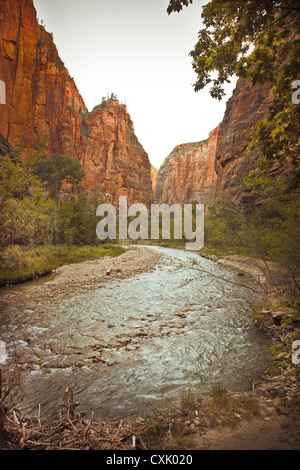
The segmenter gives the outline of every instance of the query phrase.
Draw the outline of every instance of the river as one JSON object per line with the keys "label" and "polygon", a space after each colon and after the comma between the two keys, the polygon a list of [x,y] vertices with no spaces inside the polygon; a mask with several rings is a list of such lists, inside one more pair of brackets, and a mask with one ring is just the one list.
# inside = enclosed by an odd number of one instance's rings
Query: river
{"label": "river", "polygon": [[[182,391],[191,388],[200,395],[208,393],[216,382],[232,390],[249,390],[253,379],[266,369],[268,361],[267,349],[268,341],[249,320],[247,313],[260,296],[237,283],[251,286],[252,280],[246,276],[240,277],[237,272],[201,257],[196,253],[158,247],[148,247],[163,255],[154,271],[136,275],[127,279],[113,280],[100,288],[81,290],[74,286],[63,295],[33,295],[36,282],[1,290],[2,313],[5,317],[2,336],[7,344],[10,356],[17,354],[23,370],[21,374],[21,387],[15,387],[10,395],[10,405],[14,405],[27,414],[36,413],[39,404],[43,414],[57,412],[66,386],[73,387],[75,400],[80,402],[78,409],[92,411],[103,419],[143,415],[157,406],[165,406],[177,401]],[[4,377],[14,365],[11,358],[3,369]],[[47,282],[38,288],[45,291],[51,287],[51,278]],[[211,272],[215,277],[201,270]]]}

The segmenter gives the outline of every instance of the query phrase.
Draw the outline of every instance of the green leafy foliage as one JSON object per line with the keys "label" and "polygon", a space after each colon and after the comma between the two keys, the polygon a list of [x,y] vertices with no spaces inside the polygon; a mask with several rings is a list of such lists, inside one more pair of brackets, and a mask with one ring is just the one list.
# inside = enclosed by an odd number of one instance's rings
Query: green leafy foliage
{"label": "green leafy foliage", "polygon": [[[210,93],[212,97],[221,100],[225,94],[224,85],[235,75],[248,80],[254,85],[269,83],[273,90],[274,97],[269,112],[254,134],[251,147],[261,153],[266,160],[284,162],[289,156],[297,166],[299,159],[300,107],[292,102],[293,84],[300,77],[300,42],[299,38],[300,26],[300,10],[295,2],[283,0],[218,0],[210,0],[203,8],[201,16],[203,25],[198,35],[198,41],[190,53],[193,68],[197,76],[194,86],[196,92],[211,84]],[[169,2],[168,13],[182,10],[183,5],[187,6],[193,2],[173,0]]]}
{"label": "green leafy foliage", "polygon": [[81,168],[81,164],[76,160],[66,155],[56,153],[47,158],[37,158],[32,167],[32,172],[39,177],[42,182],[47,189],[51,198],[55,201],[55,213],[53,218],[51,239],[53,245],[58,243],[57,229],[58,207],[62,188],[64,184],[68,183],[74,186],[79,184],[82,179],[84,174]]}
{"label": "green leafy foliage", "polygon": [[78,263],[87,260],[92,260],[104,256],[120,256],[125,250],[121,246],[110,244],[106,244],[97,247],[91,246],[84,246],[80,247],[72,245],[61,245],[57,246],[49,245],[44,245],[33,248],[25,246],[14,245],[7,247],[0,252],[0,286],[8,282],[13,283],[27,280],[40,275],[48,273],[60,266],[65,264]]}
{"label": "green leafy foliage", "polygon": [[193,3],[193,0],[170,0],[170,2],[167,9],[168,14],[172,13],[173,12],[179,12],[182,10],[183,6],[188,6],[188,5]]}
{"label": "green leafy foliage", "polygon": [[80,245],[96,245],[100,242],[96,234],[96,227],[99,220],[96,216],[96,209],[102,200],[97,191],[88,198],[84,191],[80,190],[77,198],[73,197],[70,202],[60,202],[58,209],[58,238],[61,243]]}
{"label": "green leafy foliage", "polygon": [[75,185],[81,181],[84,175],[80,163],[76,160],[66,155],[56,153],[48,158],[38,160],[33,167],[33,172],[44,184],[47,188],[50,195],[57,203],[59,199],[60,192],[64,183],[68,183]]}
{"label": "green leafy foliage", "polygon": [[30,159],[23,161],[19,152],[10,147],[6,141],[1,141],[9,151],[0,158],[0,261],[1,265],[0,276],[0,283],[21,281],[50,271],[61,264],[89,259],[105,254],[114,255],[120,254],[117,245],[102,244],[96,235],[96,227],[98,220],[96,216],[96,208],[103,201],[99,191],[90,192],[89,197],[79,188],[77,197],[68,194],[63,191],[63,185],[67,182],[78,186],[83,176],[80,163],[67,156],[56,154],[45,159],[43,154],[44,144],[39,147],[32,155]]}
{"label": "green leafy foliage", "polygon": [[0,158],[0,215],[4,206],[11,197],[20,199],[29,194],[29,188],[35,192],[41,192],[41,185],[37,178],[27,171],[26,165],[22,163],[18,154],[11,155],[7,154]]}
{"label": "green leafy foliage", "polygon": [[[273,197],[269,197],[254,211],[247,213],[242,209],[228,196],[224,195],[216,201],[205,218],[205,246],[214,247],[224,252],[240,253],[258,259],[261,263],[264,274],[271,285],[282,288],[286,287],[292,291],[298,292],[300,287],[299,283],[300,271],[299,243],[300,237],[300,199],[289,192],[276,192],[275,188],[271,189],[269,183],[265,183],[266,192],[269,196],[273,191]],[[273,182],[274,187],[277,184]]]}
{"label": "green leafy foliage", "polygon": [[0,241],[2,246],[18,244],[21,245],[35,246],[50,243],[50,236],[52,220],[54,215],[54,202],[44,197],[37,197],[27,196],[22,199],[10,198],[7,202],[3,211],[2,217]]}

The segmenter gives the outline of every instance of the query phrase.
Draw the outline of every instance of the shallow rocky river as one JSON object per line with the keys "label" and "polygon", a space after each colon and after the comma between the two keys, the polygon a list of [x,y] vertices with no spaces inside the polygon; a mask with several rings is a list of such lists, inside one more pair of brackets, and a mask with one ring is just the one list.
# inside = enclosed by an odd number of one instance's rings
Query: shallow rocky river
{"label": "shallow rocky river", "polygon": [[[268,358],[266,351],[268,343],[247,317],[250,307],[259,297],[252,291],[212,276],[201,269],[236,283],[251,285],[251,279],[191,252],[157,247],[148,247],[160,255],[157,266],[149,272],[136,274],[128,278],[106,275],[106,283],[82,284],[71,281],[60,286],[54,276],[38,282],[1,290],[2,320],[1,336],[7,345],[10,357],[3,369],[4,378],[14,366],[12,358],[16,358],[21,368],[21,387],[15,387],[10,395],[10,402],[26,413],[37,413],[39,403],[43,414],[57,411],[66,387],[72,386],[76,402],[80,402],[79,410],[93,411],[104,419],[146,414],[154,406],[169,404],[180,397],[181,391],[191,387],[200,394],[209,392],[215,382],[236,390],[249,389],[254,378],[266,369]],[[114,259],[115,266],[121,266],[127,254]],[[80,265],[76,265],[77,273],[80,277]]]}

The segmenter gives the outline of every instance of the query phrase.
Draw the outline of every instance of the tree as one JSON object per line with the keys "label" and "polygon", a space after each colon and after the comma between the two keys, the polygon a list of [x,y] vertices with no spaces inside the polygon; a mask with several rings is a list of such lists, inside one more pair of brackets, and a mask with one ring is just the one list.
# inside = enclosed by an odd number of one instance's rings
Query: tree
{"label": "tree", "polygon": [[27,196],[31,193],[40,195],[43,191],[41,187],[40,183],[36,177],[27,171],[26,165],[22,162],[18,153],[11,151],[12,153],[7,153],[2,157],[0,157],[0,223],[1,225],[2,214],[5,206],[11,198],[21,199]]}
{"label": "tree", "polygon": [[[203,26],[198,35],[198,41],[191,52],[192,64],[197,76],[194,88],[196,92],[211,84],[210,94],[214,98],[221,99],[224,95],[224,85],[235,75],[250,80],[252,84],[270,83],[273,89],[274,99],[268,114],[253,137],[252,147],[261,152],[267,162],[285,161],[288,156],[292,158],[295,165],[299,162],[300,108],[292,102],[293,86],[300,75],[300,42],[299,38],[300,28],[300,6],[291,0],[211,0],[204,6],[201,14]],[[183,6],[191,4],[193,0],[170,0],[167,13],[180,12]]]}
{"label": "tree", "polygon": [[169,14],[174,11],[179,12],[182,10],[183,5],[186,6],[187,6],[190,4],[192,4],[193,0],[170,0],[169,6],[168,6],[167,10],[168,14]]}
{"label": "tree", "polygon": [[58,225],[59,240],[63,243],[81,245],[95,245],[99,243],[96,232],[96,227],[99,221],[96,215],[96,209],[102,201],[102,197],[100,192],[95,190],[90,191],[89,198],[82,189],[78,192],[78,197],[72,197],[70,202],[64,203],[60,203],[58,213],[59,214]]}
{"label": "tree", "polygon": [[52,243],[56,245],[56,221],[61,191],[64,183],[69,183],[73,185],[78,185],[83,178],[84,174],[81,168],[81,164],[76,160],[66,155],[56,153],[49,157],[49,158],[38,160],[33,167],[34,174],[37,175],[49,191],[49,195],[55,200],[55,215],[53,220],[52,235]]}

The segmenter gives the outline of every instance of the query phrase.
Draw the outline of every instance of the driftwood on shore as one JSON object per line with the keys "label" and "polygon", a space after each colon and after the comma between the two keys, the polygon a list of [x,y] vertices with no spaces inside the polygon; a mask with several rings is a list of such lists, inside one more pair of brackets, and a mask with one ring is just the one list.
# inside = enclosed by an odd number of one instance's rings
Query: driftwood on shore
{"label": "driftwood on shore", "polygon": [[[3,412],[3,421],[2,436],[0,436],[0,449],[15,450],[29,449],[44,450],[87,450],[91,449],[96,450],[132,450],[136,448],[136,436],[142,431],[145,426],[145,422],[121,420],[102,421],[101,419],[95,420],[93,411],[89,418],[84,418],[85,412],[76,413],[75,408],[80,404],[73,401],[73,391],[69,386],[64,393],[63,401],[59,404],[62,408],[58,415],[42,420],[40,405],[37,416],[29,418],[24,416],[20,411],[14,408],[10,411]],[[144,445],[140,443],[141,449]]]}

